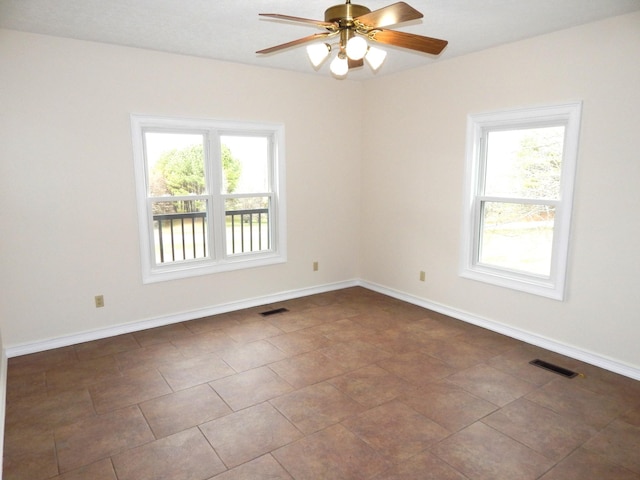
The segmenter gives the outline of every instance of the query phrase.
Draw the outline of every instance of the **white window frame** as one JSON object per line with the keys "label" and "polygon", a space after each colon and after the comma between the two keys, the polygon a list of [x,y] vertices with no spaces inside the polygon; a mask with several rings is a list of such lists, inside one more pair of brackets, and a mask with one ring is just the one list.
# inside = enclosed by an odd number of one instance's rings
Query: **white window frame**
{"label": "white window frame", "polygon": [[[469,114],[467,124],[466,159],[460,276],[487,283],[563,301],[565,294],[565,282],[568,259],[574,182],[577,160],[582,102],[570,103],[475,114]],[[479,263],[481,225],[481,199],[487,201],[482,195],[483,177],[485,171],[486,153],[485,145],[487,133],[491,131],[559,125],[565,126],[565,136],[561,168],[560,195],[558,201],[536,200],[531,202],[552,204],[556,211],[554,224],[551,259],[551,272],[549,276],[535,275]]]}
{"label": "white window frame", "polygon": [[[221,272],[284,263],[287,259],[284,126],[277,123],[245,122],[211,119],[181,118],[131,114],[131,121],[141,256],[142,277],[143,283],[153,283]],[[208,155],[209,162],[205,164],[208,180],[206,199],[209,203],[209,247],[208,258],[161,264],[156,264],[153,234],[153,215],[149,199],[144,136],[145,131],[154,131],[178,133],[203,133],[205,138],[205,151],[213,152],[220,149],[219,140],[222,135],[268,136],[271,140],[270,191],[249,196],[267,196],[271,199],[269,207],[270,249],[261,251],[227,255],[224,243],[224,199],[241,196],[237,194],[226,194],[221,191],[221,180],[217,171],[221,171],[219,155]],[[180,197],[169,197],[173,200]]]}

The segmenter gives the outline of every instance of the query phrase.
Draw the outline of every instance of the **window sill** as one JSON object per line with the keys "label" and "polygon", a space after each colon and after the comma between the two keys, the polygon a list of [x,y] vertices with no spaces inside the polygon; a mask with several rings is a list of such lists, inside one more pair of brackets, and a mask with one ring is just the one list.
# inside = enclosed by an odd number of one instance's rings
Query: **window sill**
{"label": "window sill", "polygon": [[486,268],[479,268],[475,269],[469,268],[463,268],[460,272],[461,277],[493,285],[549,298],[560,301],[564,300],[564,285],[558,286],[551,281],[542,277],[538,278],[532,276],[520,275],[516,273],[511,274],[510,272]]}
{"label": "window sill", "polygon": [[150,273],[143,275],[143,283],[145,284],[161,282],[232,271],[266,266],[278,264],[286,262],[286,257],[280,254],[271,253],[258,256],[251,255],[251,258],[234,258],[227,261],[216,262],[216,263],[211,262],[197,261],[172,265],[167,265],[150,270]]}

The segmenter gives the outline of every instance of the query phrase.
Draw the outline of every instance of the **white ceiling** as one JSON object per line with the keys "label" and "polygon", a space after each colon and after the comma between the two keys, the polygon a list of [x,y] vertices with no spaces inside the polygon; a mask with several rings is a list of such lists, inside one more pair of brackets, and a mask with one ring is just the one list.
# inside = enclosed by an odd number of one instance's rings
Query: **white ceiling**
{"label": "white ceiling", "polygon": [[[256,56],[255,51],[323,31],[311,25],[260,19],[257,13],[277,13],[319,20],[324,20],[324,10],[332,5],[339,4],[340,0],[51,0],[0,0],[0,27],[29,32],[164,51],[328,76],[328,67],[326,63],[316,74],[307,59],[304,46],[269,55]],[[376,75],[380,76],[530,37],[605,18],[640,10],[640,0],[406,0],[409,4],[424,14],[423,19],[393,27],[399,30],[449,40],[449,45],[438,58],[426,54],[384,46],[389,53],[386,62]],[[395,2],[395,0],[353,0],[375,10]],[[351,79],[371,79],[374,75],[367,66],[349,73]]]}

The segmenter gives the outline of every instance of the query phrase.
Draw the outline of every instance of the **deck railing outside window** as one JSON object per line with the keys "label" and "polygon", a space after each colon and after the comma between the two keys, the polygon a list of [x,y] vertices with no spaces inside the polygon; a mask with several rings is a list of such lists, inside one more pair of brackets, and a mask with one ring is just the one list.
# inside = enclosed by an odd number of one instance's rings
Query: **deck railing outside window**
{"label": "deck railing outside window", "polygon": [[[206,212],[159,214],[153,216],[154,224],[154,240],[157,264],[195,259],[206,258],[208,254],[207,225]],[[230,210],[225,211],[226,221],[226,242],[228,255],[250,252],[270,250],[269,220],[269,211],[267,207],[258,209]]]}

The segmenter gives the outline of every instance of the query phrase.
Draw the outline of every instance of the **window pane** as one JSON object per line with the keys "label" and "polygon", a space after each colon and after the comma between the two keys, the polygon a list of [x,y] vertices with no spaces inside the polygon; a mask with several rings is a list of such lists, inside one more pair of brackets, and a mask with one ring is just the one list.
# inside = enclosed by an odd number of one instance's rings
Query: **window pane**
{"label": "window pane", "polygon": [[153,202],[153,218],[155,259],[156,265],[181,261],[206,258],[208,254],[208,247],[207,204],[206,200],[191,200],[187,201],[161,201]]}
{"label": "window pane", "polygon": [[555,209],[549,206],[512,203],[484,202],[482,209],[482,221],[479,263],[532,274],[546,276],[550,276]]}
{"label": "window pane", "polygon": [[560,179],[565,127],[561,126],[550,127],[488,132],[487,139],[486,173],[485,182],[485,195],[540,199],[558,199],[560,192]]}
{"label": "window pane", "polygon": [[250,252],[265,251],[269,250],[271,245],[270,224],[269,197],[251,197],[247,198],[229,198],[225,200],[226,220],[226,250],[228,255]]}
{"label": "window pane", "polygon": [[191,134],[156,132],[144,132],[149,196],[174,196],[197,195],[206,193],[206,186],[204,164],[204,134]]}
{"label": "window pane", "polygon": [[223,178],[222,190],[224,194],[237,193],[260,193],[269,192],[269,137],[234,136],[224,135],[221,138]]}

